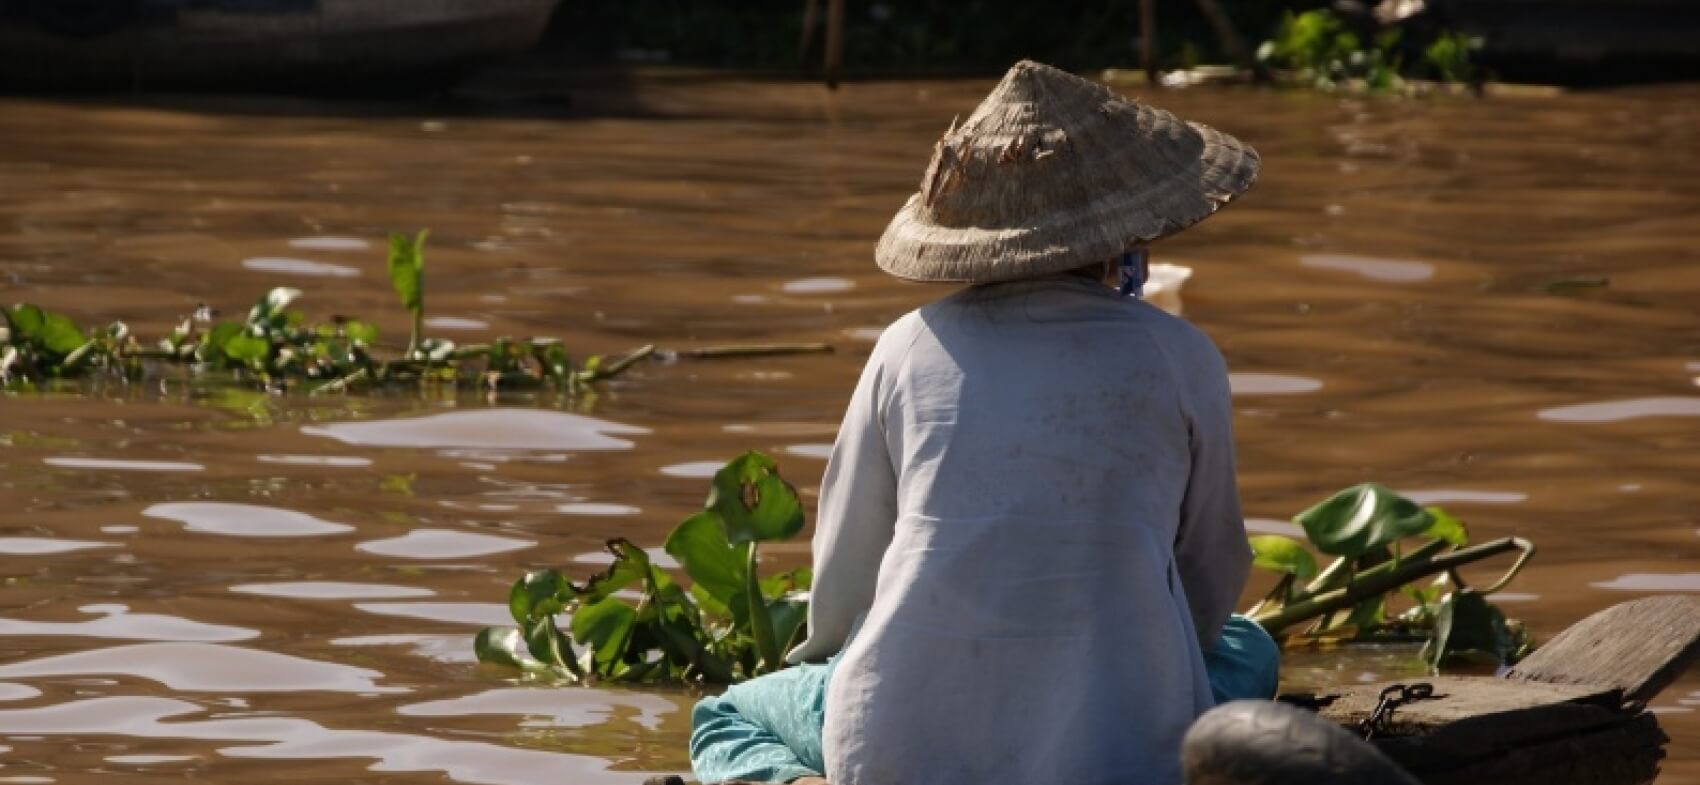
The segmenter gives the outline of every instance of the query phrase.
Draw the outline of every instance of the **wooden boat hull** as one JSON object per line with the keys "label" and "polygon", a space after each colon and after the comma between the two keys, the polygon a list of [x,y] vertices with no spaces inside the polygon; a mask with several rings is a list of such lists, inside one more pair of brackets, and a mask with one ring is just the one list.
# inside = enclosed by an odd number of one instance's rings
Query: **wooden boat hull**
{"label": "wooden boat hull", "polygon": [[531,48],[542,34],[559,0],[10,0],[0,0],[0,84],[24,88],[174,89],[185,88],[245,88],[253,86],[308,86],[358,90],[379,88],[385,78],[425,81]]}

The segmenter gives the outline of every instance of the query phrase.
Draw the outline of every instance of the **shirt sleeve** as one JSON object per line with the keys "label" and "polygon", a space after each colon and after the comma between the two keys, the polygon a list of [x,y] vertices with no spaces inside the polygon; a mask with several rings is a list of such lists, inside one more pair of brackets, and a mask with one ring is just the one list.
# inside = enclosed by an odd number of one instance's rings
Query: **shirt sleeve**
{"label": "shirt sleeve", "polygon": [[877,346],[855,389],[831,453],[821,487],[812,546],[814,565],[808,620],[808,639],[786,656],[791,663],[820,661],[840,652],[861,617],[868,612],[873,602],[880,564],[893,536],[897,511],[897,476],[887,445],[881,409],[881,390],[885,364]]}
{"label": "shirt sleeve", "polygon": [[1188,371],[1183,389],[1189,411],[1190,451],[1190,473],[1183,501],[1175,551],[1178,571],[1203,650],[1211,650],[1235,606],[1249,574],[1252,558],[1237,493],[1235,447],[1233,434],[1231,395],[1225,362],[1208,339],[1198,335],[1206,349],[1193,355],[1202,358]]}

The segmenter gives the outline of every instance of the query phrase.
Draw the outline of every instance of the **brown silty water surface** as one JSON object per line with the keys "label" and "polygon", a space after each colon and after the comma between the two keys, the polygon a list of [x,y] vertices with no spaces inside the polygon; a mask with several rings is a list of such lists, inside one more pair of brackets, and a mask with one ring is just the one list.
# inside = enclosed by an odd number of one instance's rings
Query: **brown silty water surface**
{"label": "brown silty water surface", "polygon": [[[473,664],[472,632],[503,619],[507,585],[526,567],[594,571],[600,541],[619,535],[652,547],[705,496],[705,469],[747,448],[771,451],[810,496],[855,376],[881,326],[945,290],[895,282],[873,268],[872,243],[917,182],[933,141],[990,86],[990,81],[854,84],[833,96],[813,85],[668,77],[582,92],[566,118],[367,111],[309,103],[123,105],[35,100],[0,101],[0,276],[7,301],[33,301],[95,324],[118,318],[154,337],[202,301],[237,317],[271,285],[304,288],[304,311],[376,318],[391,345],[407,332],[383,270],[383,234],[428,226],[428,332],[466,342],[504,335],[560,335],[577,354],[739,342],[826,341],[834,355],[645,364],[584,402],[470,396],[317,398],[191,392],[176,384],[0,397],[0,782],[315,781],[617,784],[684,767],[690,696],[684,692],[530,688]],[[1266,531],[1338,487],[1373,479],[1451,509],[1482,539],[1515,534],[1536,540],[1542,552],[1502,600],[1541,637],[1609,604],[1651,592],[1700,592],[1700,388],[1700,89],[1682,87],[1549,98],[1381,100],[1298,93],[1202,90],[1159,95],[1158,104],[1239,135],[1263,152],[1266,173],[1241,204],[1156,249],[1155,260],[1192,267],[1180,307],[1220,343],[1235,375],[1242,492],[1253,529]],[[1656,701],[1673,742],[1665,782],[1700,782],[1700,680],[1688,678]],[[1367,679],[1408,668],[1409,652],[1387,656],[1295,655],[1291,683]],[[774,552],[777,562],[806,558],[802,541]]]}

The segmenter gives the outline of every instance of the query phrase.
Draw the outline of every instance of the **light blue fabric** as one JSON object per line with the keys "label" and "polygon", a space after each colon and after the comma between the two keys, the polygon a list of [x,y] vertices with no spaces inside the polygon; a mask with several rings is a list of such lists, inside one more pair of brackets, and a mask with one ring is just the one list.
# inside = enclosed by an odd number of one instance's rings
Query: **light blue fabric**
{"label": "light blue fabric", "polygon": [[1280,647],[1262,626],[1244,616],[1235,614],[1226,622],[1214,648],[1204,653],[1207,674],[1216,703],[1221,704],[1237,700],[1274,698],[1278,688]]}
{"label": "light blue fabric", "polygon": [[[786,783],[803,776],[820,776],[825,769],[822,748],[826,687],[835,663],[799,665],[731,687],[721,696],[702,699],[693,710],[690,752],[694,773],[703,784],[738,779],[760,782]],[[1270,699],[1276,694],[1279,666],[1279,647],[1267,632],[1246,617],[1235,615],[1226,623],[1214,648],[1203,655],[1213,696],[1218,703],[1247,699]]]}

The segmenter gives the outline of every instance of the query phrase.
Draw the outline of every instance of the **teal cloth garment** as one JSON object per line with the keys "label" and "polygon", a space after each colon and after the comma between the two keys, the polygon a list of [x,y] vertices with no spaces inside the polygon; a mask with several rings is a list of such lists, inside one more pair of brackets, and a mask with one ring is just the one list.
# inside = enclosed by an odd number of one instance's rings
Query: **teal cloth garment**
{"label": "teal cloth garment", "polygon": [[[800,665],[731,687],[721,696],[702,699],[693,710],[690,752],[694,775],[705,784],[737,779],[759,782],[785,783],[806,776],[820,776],[825,767],[822,752],[822,735],[827,684],[834,666],[830,663]],[[1276,694],[1279,668],[1279,647],[1263,628],[1244,616],[1233,615],[1225,625],[1214,648],[1203,655],[1209,680],[1216,703],[1245,699],[1270,699]]]}

